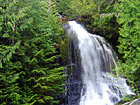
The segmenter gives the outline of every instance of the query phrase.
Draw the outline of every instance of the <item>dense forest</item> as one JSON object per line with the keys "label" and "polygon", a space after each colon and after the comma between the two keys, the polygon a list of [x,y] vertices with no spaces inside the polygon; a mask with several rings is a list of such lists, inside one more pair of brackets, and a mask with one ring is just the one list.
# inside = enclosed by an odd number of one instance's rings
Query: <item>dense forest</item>
{"label": "dense forest", "polygon": [[[67,39],[62,37],[65,33],[62,27],[69,20],[75,20],[84,25],[90,33],[98,34],[106,38],[113,47],[117,53],[119,57],[118,66],[118,70],[121,75],[126,78],[128,84],[136,94],[135,96],[128,96],[124,97],[123,101],[130,101],[136,98],[140,97],[140,77],[139,79],[140,71],[140,5],[140,0],[0,0],[0,105],[48,105],[59,104],[60,100],[58,99],[59,95],[65,91],[63,87],[65,83],[64,69],[67,63],[67,56],[63,53],[67,51],[68,47],[64,43]],[[59,18],[61,14],[62,18]]]}

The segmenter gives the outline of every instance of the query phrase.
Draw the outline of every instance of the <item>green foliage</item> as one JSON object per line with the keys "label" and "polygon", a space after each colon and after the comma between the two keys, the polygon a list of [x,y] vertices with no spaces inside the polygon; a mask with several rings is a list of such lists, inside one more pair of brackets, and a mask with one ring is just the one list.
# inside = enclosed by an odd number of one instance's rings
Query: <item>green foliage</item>
{"label": "green foliage", "polygon": [[111,37],[115,39],[117,39],[118,35],[117,31],[119,27],[118,23],[116,21],[116,16],[113,14],[106,15],[108,14],[106,14],[102,15],[96,14],[98,15],[93,16],[94,21],[93,24],[94,26],[93,31],[94,33],[98,33],[102,35],[107,38],[111,38]]}
{"label": "green foliage", "polygon": [[115,12],[114,7],[113,9],[115,3],[119,1],[116,0],[57,0],[57,9],[61,15],[66,16],[66,17],[71,19],[79,17],[85,15],[95,15],[97,13],[113,13]]}
{"label": "green foliage", "polygon": [[139,21],[140,14],[140,10],[139,12],[140,6],[140,1],[138,0],[121,0],[121,4],[120,2],[117,6],[119,14],[118,21],[117,19],[118,23],[122,26],[120,29],[120,35],[119,39],[120,45],[118,46],[119,50],[119,52],[123,54],[124,62],[121,63],[121,66],[120,71],[123,76],[126,77],[126,78],[134,91],[138,94],[139,94],[140,80],[139,76],[140,74],[140,39],[140,19]]}
{"label": "green foliage", "polygon": [[120,25],[117,22],[117,20],[115,14],[101,14],[95,13],[97,14],[93,15],[86,16],[82,18],[81,19],[80,21],[84,24],[89,32],[95,34],[100,35],[105,38],[106,38],[108,42],[112,45],[115,51],[117,52],[117,48],[116,46],[118,45],[119,29]]}
{"label": "green foliage", "polygon": [[[69,54],[68,56],[68,37],[65,37],[64,41],[60,47],[60,52],[62,56],[63,62],[64,60],[65,65],[69,63],[68,58]],[[67,36],[68,36],[68,35],[67,34]]]}
{"label": "green foliage", "polygon": [[[4,63],[9,62],[12,57],[12,54],[14,54],[16,49],[18,49],[20,45],[20,41],[18,42],[13,46],[6,46],[0,45],[2,48],[0,50],[1,50],[0,55],[1,55],[0,58],[1,59],[0,64],[0,68],[2,68],[2,61]],[[6,49],[6,50],[5,51],[5,49]]]}
{"label": "green foliage", "polygon": [[70,17],[72,13],[72,12],[69,5],[71,5],[71,0],[58,0],[57,6],[58,12],[64,16]]}
{"label": "green foliage", "polygon": [[75,14],[77,16],[81,16],[85,14],[93,12],[95,8],[95,2],[92,0],[71,0],[72,5],[70,5],[70,7],[73,12],[72,16],[73,15]]}
{"label": "green foliage", "polygon": [[62,39],[58,36],[64,31],[58,23],[58,17],[54,16],[58,13],[55,8],[55,2],[51,1],[41,0],[4,0],[6,1],[0,0],[0,105],[19,105],[23,104],[24,105],[51,105],[54,103],[58,103],[57,96],[64,91],[62,87],[63,85],[64,76],[62,75],[64,72],[64,67],[61,66],[60,63],[61,58],[59,54],[59,50],[54,46],[58,46],[58,42],[59,44]]}
{"label": "green foliage", "polygon": [[104,1],[101,5],[101,13],[116,13],[116,11],[114,7],[116,3],[117,5],[118,1],[119,0],[104,0]]}
{"label": "green foliage", "polygon": [[85,14],[91,14],[96,8],[95,1],[93,0],[58,0],[58,7],[57,8],[60,14],[61,13],[63,15],[68,17],[69,18],[73,18],[84,15]]}

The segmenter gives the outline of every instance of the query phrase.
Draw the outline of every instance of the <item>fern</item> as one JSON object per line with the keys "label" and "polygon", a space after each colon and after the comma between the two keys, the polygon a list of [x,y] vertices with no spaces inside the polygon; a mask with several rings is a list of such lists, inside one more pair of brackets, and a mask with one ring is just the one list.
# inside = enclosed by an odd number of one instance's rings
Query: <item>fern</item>
{"label": "fern", "polygon": [[140,21],[139,19],[140,15],[139,8],[140,10],[139,3],[140,5],[140,1],[136,0],[121,0],[121,3],[117,5],[119,14],[118,21],[118,23],[122,25],[122,27],[120,29],[120,35],[119,39],[120,45],[118,46],[119,50],[119,52],[123,54],[124,62],[119,64],[123,68],[120,68],[120,71],[125,78],[126,76],[126,78],[133,89],[139,94],[139,89],[138,89],[140,85],[138,81],[139,81],[139,77],[140,71],[139,65],[140,67],[140,53],[139,49],[140,45],[140,32],[139,25],[138,25]]}
{"label": "fern", "polygon": [[62,32],[62,27],[57,23],[58,19],[56,16],[57,12],[55,8],[55,1],[49,2],[45,0],[11,0],[9,3],[9,0],[0,0],[0,70],[0,104],[3,105],[43,105],[49,104],[58,103],[57,98],[58,95],[63,92],[63,85],[64,79],[62,74],[64,73],[64,67],[61,66],[59,60],[61,59],[59,53],[55,47],[57,43],[61,43],[61,39],[59,36]]}
{"label": "fern", "polygon": [[2,61],[4,63],[9,62],[12,57],[12,55],[16,52],[14,51],[20,47],[20,41],[18,42],[13,46],[9,49],[9,48],[6,50],[0,53],[2,55],[0,59],[1,59],[0,64],[0,68],[2,68]]}

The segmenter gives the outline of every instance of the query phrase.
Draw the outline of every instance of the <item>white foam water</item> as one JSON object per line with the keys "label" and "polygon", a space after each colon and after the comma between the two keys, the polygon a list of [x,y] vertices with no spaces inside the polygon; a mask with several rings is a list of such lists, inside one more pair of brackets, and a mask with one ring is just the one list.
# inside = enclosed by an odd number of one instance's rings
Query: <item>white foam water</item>
{"label": "white foam water", "polygon": [[126,83],[126,81],[124,78],[117,76],[119,77],[113,77],[112,74],[112,69],[118,68],[117,67],[117,63],[116,65],[117,57],[115,53],[112,49],[112,47],[108,44],[104,38],[97,35],[94,35],[89,33],[85,30],[83,26],[74,21],[69,21],[70,29],[71,30],[73,35],[77,35],[76,36],[78,40],[81,59],[82,71],[82,77],[83,85],[81,94],[80,105],[113,105],[117,102],[121,100],[122,97],[126,94],[134,94],[130,89]]}

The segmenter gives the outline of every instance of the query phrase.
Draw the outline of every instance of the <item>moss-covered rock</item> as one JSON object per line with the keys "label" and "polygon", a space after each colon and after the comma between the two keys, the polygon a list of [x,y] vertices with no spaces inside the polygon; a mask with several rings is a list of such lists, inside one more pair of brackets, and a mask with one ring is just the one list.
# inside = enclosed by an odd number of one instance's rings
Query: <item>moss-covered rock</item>
{"label": "moss-covered rock", "polygon": [[62,59],[65,65],[68,64],[69,59],[68,58],[68,39],[67,35],[64,39],[64,40],[60,46],[60,53],[62,57]]}

